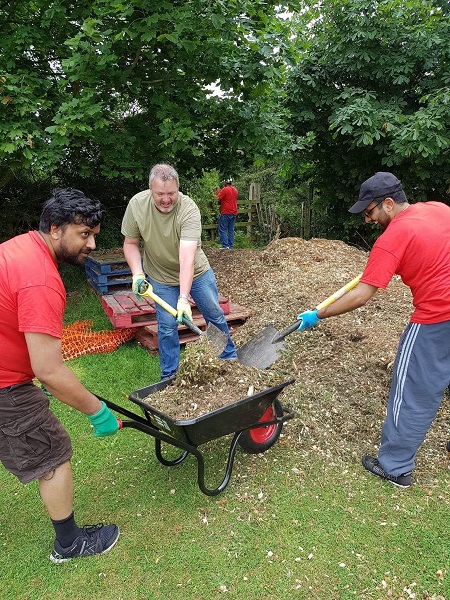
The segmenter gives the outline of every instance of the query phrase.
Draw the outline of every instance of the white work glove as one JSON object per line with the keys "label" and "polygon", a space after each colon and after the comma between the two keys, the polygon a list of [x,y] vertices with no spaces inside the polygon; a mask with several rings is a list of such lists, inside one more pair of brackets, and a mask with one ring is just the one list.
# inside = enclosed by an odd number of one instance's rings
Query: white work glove
{"label": "white work glove", "polygon": [[188,320],[192,321],[192,311],[190,303],[188,297],[180,294],[178,298],[177,307],[177,321],[182,324],[183,316],[184,314]]}

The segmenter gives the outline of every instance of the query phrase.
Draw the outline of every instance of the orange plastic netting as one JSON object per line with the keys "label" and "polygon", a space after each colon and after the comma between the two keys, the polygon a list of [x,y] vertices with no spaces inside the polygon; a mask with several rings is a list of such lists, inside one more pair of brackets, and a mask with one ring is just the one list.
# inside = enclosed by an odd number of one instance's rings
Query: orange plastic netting
{"label": "orange plastic netting", "polygon": [[70,325],[63,327],[62,340],[61,338],[63,360],[68,360],[76,358],[86,354],[103,353],[108,353],[117,349],[120,344],[130,340],[134,337],[135,331],[133,328],[127,328],[116,330],[110,330],[92,331],[93,323],[90,319],[85,321],[78,321]]}

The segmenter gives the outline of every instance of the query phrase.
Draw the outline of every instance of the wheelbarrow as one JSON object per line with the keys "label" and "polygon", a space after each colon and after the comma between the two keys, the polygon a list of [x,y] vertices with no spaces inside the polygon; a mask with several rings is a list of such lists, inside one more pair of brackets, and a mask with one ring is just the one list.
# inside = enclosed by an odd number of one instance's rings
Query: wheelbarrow
{"label": "wheelbarrow", "polygon": [[[130,393],[129,399],[141,408],[144,416],[139,415],[98,396],[111,409],[128,418],[129,420],[119,420],[120,428],[135,428],[155,438],[155,454],[160,463],[166,466],[174,466],[179,464],[190,454],[196,457],[198,486],[203,493],[209,496],[216,496],[226,488],[231,476],[237,445],[246,453],[254,454],[263,453],[275,444],[280,435],[284,422],[294,417],[294,411],[283,406],[277,398],[283,389],[294,382],[293,378],[279,384],[191,420],[178,421],[152,407],[143,400],[151,394],[164,389],[174,381],[172,377]],[[222,482],[216,488],[209,488],[205,483],[205,461],[199,446],[214,439],[231,434],[234,434],[230,444],[225,472]],[[168,460],[162,455],[161,446],[162,441],[181,450],[180,454],[173,460]]]}

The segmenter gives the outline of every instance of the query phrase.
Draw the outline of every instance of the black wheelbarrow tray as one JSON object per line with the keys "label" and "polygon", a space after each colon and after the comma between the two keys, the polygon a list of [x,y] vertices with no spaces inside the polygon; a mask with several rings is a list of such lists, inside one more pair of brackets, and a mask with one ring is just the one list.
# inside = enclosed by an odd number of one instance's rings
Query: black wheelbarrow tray
{"label": "black wheelbarrow tray", "polygon": [[[277,441],[285,421],[294,417],[294,413],[291,409],[283,407],[277,398],[284,388],[296,380],[291,379],[282,383],[191,420],[178,421],[152,407],[143,400],[148,396],[167,387],[174,380],[165,380],[132,392],[129,396],[130,400],[141,407],[145,418],[127,410],[99,396],[109,408],[132,420],[119,421],[122,428],[131,427],[155,437],[155,453],[160,463],[166,466],[173,466],[179,464],[190,454],[194,455],[197,461],[198,483],[200,490],[206,495],[215,496],[224,490],[230,480],[237,444],[244,452],[254,454],[265,452]],[[224,479],[216,488],[210,489],[205,485],[203,453],[197,447],[211,440],[234,433],[230,445]],[[180,449],[182,453],[174,460],[168,460],[161,454],[161,442],[165,442]]]}

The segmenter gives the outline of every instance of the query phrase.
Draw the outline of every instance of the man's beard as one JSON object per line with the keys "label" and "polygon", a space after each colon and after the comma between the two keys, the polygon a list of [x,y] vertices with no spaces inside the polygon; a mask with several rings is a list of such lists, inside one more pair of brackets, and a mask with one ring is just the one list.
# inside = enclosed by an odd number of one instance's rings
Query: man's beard
{"label": "man's beard", "polygon": [[86,254],[90,254],[90,251],[85,249],[76,254],[69,252],[65,247],[61,247],[59,251],[57,258],[59,263],[65,263],[80,267],[84,267],[87,258]]}

